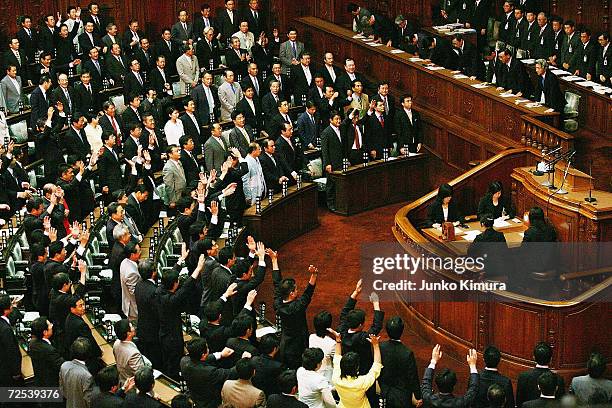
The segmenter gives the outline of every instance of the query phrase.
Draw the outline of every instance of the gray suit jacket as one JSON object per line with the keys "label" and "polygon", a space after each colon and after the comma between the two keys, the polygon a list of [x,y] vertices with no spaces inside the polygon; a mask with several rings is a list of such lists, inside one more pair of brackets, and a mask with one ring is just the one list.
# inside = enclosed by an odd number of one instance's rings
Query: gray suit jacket
{"label": "gray suit jacket", "polygon": [[238,149],[243,157],[246,157],[249,143],[254,141],[253,132],[252,128],[245,124],[244,129],[250,139],[248,143],[245,138],[243,133],[236,127],[231,130],[229,134],[230,146]]}
{"label": "gray suit jacket", "polygon": [[138,316],[138,311],[134,293],[136,285],[141,279],[140,275],[138,272],[138,265],[127,258],[120,263],[120,279],[122,294],[122,312],[131,320],[136,320]]}
{"label": "gray suit jacket", "polygon": [[231,118],[231,114],[234,110],[238,102],[242,99],[243,95],[242,90],[239,83],[235,82],[233,84],[235,91],[232,91],[231,86],[228,82],[224,82],[219,88],[218,92],[219,98],[221,105],[221,121],[229,121]]}
{"label": "gray suit jacket", "polygon": [[180,22],[176,22],[172,27],[171,32],[171,37],[175,44],[179,45],[183,45],[183,42],[188,40],[193,37],[193,26],[191,22],[186,22],[187,30],[185,30]]}
{"label": "gray suit jacket", "polygon": [[119,380],[122,385],[126,380],[134,375],[137,370],[146,365],[151,366],[151,362],[143,355],[141,353],[133,342],[127,341],[116,340],[113,345],[113,352],[116,362],[117,369],[119,374]]}
{"label": "gray suit jacket", "polygon": [[89,408],[91,402],[94,384],[93,379],[85,364],[77,360],[65,361],[61,366],[59,378],[59,386],[62,394],[66,399],[66,408]]}
{"label": "gray suit jacket", "polygon": [[222,402],[221,407],[226,408],[241,408],[266,407],[266,401],[264,392],[253,386],[250,380],[239,380],[226,380],[221,391]]}
{"label": "gray suit jacket", "polygon": [[180,162],[173,162],[172,160],[168,160],[163,168],[163,180],[165,187],[165,204],[176,203],[181,198],[186,185],[186,179],[184,171]]}
{"label": "gray suit jacket", "polygon": [[22,83],[21,78],[18,76],[15,78],[19,85],[20,90],[17,90],[12,82],[8,76],[7,74],[0,82],[0,87],[2,88],[2,92],[6,105],[7,110],[12,113],[19,111],[19,101],[23,99],[22,90]]}
{"label": "gray suit jacket", "polygon": [[199,75],[199,68],[198,61],[194,54],[190,59],[185,53],[177,59],[176,64],[177,72],[179,76],[182,86],[186,86],[186,84],[190,84],[195,83],[197,84]]}
{"label": "gray suit jacket", "polygon": [[248,165],[249,172],[243,176],[243,187],[246,199],[251,202],[251,205],[255,204],[257,196],[261,198],[265,195],[266,189],[266,184],[261,164],[258,159],[253,158],[251,155],[246,155],[245,159]]}
{"label": "gray suit jacket", "polygon": [[304,51],[304,45],[302,42],[296,41],[296,47],[297,55],[294,55],[293,49],[290,41],[286,41],[280,44],[279,56],[283,69],[283,73],[287,73],[292,66],[291,62],[293,58],[299,59],[300,54]]}
{"label": "gray suit jacket", "polygon": [[612,402],[612,380],[601,378],[596,379],[591,377],[588,375],[573,377],[568,393],[576,395],[579,403],[587,404],[592,396],[596,393],[600,393],[605,396],[605,402]]}
{"label": "gray suit jacket", "polygon": [[209,172],[213,169],[215,169],[219,175],[220,173],[222,164],[226,159],[228,154],[227,147],[222,137],[219,138],[219,140],[225,147],[224,149],[212,135],[204,144],[204,155],[206,168]]}

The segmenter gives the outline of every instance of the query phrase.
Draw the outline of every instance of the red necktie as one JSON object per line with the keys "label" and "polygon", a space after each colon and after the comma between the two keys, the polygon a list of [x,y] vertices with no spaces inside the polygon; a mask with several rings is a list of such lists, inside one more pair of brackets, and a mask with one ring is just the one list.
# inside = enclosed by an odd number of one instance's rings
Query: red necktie
{"label": "red necktie", "polygon": [[357,125],[354,125],[354,144],[356,149],[359,150],[360,148],[359,137],[358,128],[357,130]]}
{"label": "red necktie", "polygon": [[380,115],[379,120],[382,127],[384,128],[385,124],[384,125],[384,120],[383,115]]}
{"label": "red necktie", "polygon": [[[63,225],[66,231],[66,234],[69,235],[71,234],[71,229],[70,224],[68,218],[64,216],[63,219]],[[62,203],[65,209],[69,210],[69,209],[66,201],[64,197],[62,200]]]}
{"label": "red necktie", "polygon": [[119,137],[117,124],[115,118],[113,117],[111,117],[111,122],[114,132],[114,133],[117,137],[116,138],[116,142],[117,146],[119,146],[121,145],[121,141]]}

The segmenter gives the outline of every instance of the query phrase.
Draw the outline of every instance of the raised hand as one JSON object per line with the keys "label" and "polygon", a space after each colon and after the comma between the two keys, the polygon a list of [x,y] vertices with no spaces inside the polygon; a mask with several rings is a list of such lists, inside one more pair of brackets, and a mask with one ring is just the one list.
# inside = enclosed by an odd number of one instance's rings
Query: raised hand
{"label": "raised hand", "polygon": [[257,243],[256,253],[258,257],[259,258],[261,259],[265,257],[265,247],[262,241]]}
{"label": "raised hand", "polygon": [[319,272],[317,268],[313,265],[309,265],[308,272],[312,275],[317,275]]}
{"label": "raised hand", "polygon": [[257,295],[257,290],[254,289],[250,291],[249,292],[247,296],[246,304],[250,306],[253,304]]}
{"label": "raised hand", "polygon": [[466,358],[468,364],[471,368],[473,367],[475,368],[476,367],[477,359],[477,353],[475,349],[470,349]]}
{"label": "raised hand", "polygon": [[266,251],[266,255],[267,255],[271,258],[272,262],[273,262],[277,261],[278,257],[278,252],[270,248],[266,248],[265,253]]}
{"label": "raised hand", "polygon": [[237,283],[235,282],[231,284],[230,284],[226,290],[225,293],[225,297],[228,298],[236,294],[237,293],[236,289],[237,287]]}
{"label": "raised hand", "polygon": [[210,210],[211,215],[218,215],[219,210],[217,201],[213,200],[211,203],[210,207],[208,207],[209,212]]}
{"label": "raised hand", "polygon": [[247,244],[246,244],[250,251],[250,252],[255,253],[257,249],[257,244],[253,237],[249,235],[248,237],[247,235]]}
{"label": "raised hand", "polygon": [[437,364],[437,363],[442,357],[442,353],[440,350],[440,345],[438,344],[436,344],[432,351],[431,360],[432,363]]}
{"label": "raised hand", "polygon": [[378,343],[379,345],[380,336],[375,335],[373,334],[369,334],[369,336],[367,340],[374,346],[376,346]]}

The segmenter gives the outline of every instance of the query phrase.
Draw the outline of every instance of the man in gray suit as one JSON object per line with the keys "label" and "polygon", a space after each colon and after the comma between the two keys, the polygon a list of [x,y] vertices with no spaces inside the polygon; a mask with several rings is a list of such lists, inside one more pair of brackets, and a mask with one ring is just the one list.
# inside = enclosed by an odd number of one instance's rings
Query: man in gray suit
{"label": "man in gray suit", "polygon": [[237,104],[243,97],[242,90],[240,84],[234,81],[234,72],[226,69],[224,77],[225,81],[219,88],[218,92],[221,105],[221,121],[229,121],[232,113],[234,110]]}
{"label": "man in gray suit", "polygon": [[178,15],[179,21],[172,26],[171,32],[171,36],[172,40],[177,46],[181,46],[193,43],[193,27],[191,22],[187,22],[188,17],[187,10],[181,9]]}
{"label": "man in gray suit", "polygon": [[147,366],[153,366],[146,356],[141,354],[133,340],[136,334],[134,326],[127,319],[123,319],[114,323],[114,328],[117,339],[113,345],[113,351],[119,375],[119,382],[123,385],[129,378],[134,376],[135,372],[142,367]]}
{"label": "man in gray suit", "polygon": [[262,151],[260,145],[255,142],[249,144],[245,159],[248,165],[249,172],[243,176],[243,187],[246,199],[246,200],[251,202],[251,205],[255,204],[257,197],[261,198],[265,197],[266,191],[266,183],[261,164],[259,161],[259,157]]}
{"label": "man in gray suit", "polygon": [[165,203],[169,208],[174,209],[176,205],[176,203],[182,196],[186,186],[186,177],[181,163],[180,162],[180,147],[176,145],[170,145],[167,150],[167,154],[169,159],[163,167],[163,182],[165,186]]}
{"label": "man in gray suit", "polygon": [[216,123],[212,125],[211,136],[205,143],[204,148],[205,166],[208,171],[215,169],[218,175],[221,173],[221,167],[228,155],[228,147],[222,136],[222,128],[220,124]]}
{"label": "man in gray suit", "polygon": [[19,112],[19,101],[23,100],[22,91],[22,83],[21,79],[17,74],[17,67],[14,65],[9,65],[6,71],[7,75],[0,81],[0,85],[4,99],[7,111],[11,113],[15,113]]}
{"label": "man in gray suit", "polygon": [[90,407],[94,385],[93,378],[84,361],[89,358],[90,341],[84,337],[78,337],[69,348],[74,360],[64,362],[61,366],[59,377],[59,384],[60,390],[66,401],[66,408],[86,408]]}
{"label": "man in gray suit", "polygon": [[235,126],[231,131],[229,135],[230,142],[230,146],[238,149],[243,158],[247,155],[249,146],[250,143],[254,141],[253,130],[249,125],[245,125],[245,118],[243,113],[238,111],[233,111],[231,117]]}
{"label": "man in gray suit", "polygon": [[300,65],[299,57],[304,50],[304,44],[297,41],[297,30],[294,28],[289,28],[288,35],[288,41],[283,42],[280,46],[279,55],[283,70],[284,73],[288,73],[293,65]]}
{"label": "man in gray suit", "polygon": [[141,279],[140,275],[138,272],[138,265],[137,263],[141,254],[139,245],[131,242],[126,245],[124,252],[128,255],[120,264],[120,279],[122,294],[122,311],[130,320],[135,321],[138,317],[138,311],[134,292],[137,284]]}
{"label": "man in gray suit", "polygon": [[199,76],[199,67],[197,59],[194,55],[194,50],[193,45],[187,44],[183,46],[183,54],[176,60],[176,66],[181,84],[181,88],[186,91],[188,85],[193,89],[197,84]]}

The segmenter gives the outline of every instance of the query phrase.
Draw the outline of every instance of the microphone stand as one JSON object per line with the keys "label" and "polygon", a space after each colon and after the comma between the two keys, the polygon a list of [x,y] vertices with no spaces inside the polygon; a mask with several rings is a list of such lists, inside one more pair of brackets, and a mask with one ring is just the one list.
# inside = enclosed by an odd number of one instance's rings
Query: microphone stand
{"label": "microphone stand", "polygon": [[[561,146],[558,147],[547,153],[542,155],[542,159],[544,160],[544,158],[549,157],[561,149]],[[540,163],[539,161],[536,165],[535,170],[531,173],[535,176],[541,176],[545,173],[539,170],[538,169],[538,164]]]}
{"label": "microphone stand", "polygon": [[593,197],[592,196],[592,159],[590,162],[589,172],[589,176],[591,177],[589,189],[589,196],[584,199],[587,202],[592,203],[597,201],[597,199]]}
{"label": "microphone stand", "polygon": [[562,189],[566,181],[567,176],[571,165],[571,161],[575,153],[575,151],[573,151],[569,156],[567,159],[568,161],[567,165],[565,169],[563,179],[561,185],[554,193],[554,194],[565,195],[563,194],[568,194],[568,191]]}

